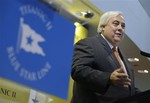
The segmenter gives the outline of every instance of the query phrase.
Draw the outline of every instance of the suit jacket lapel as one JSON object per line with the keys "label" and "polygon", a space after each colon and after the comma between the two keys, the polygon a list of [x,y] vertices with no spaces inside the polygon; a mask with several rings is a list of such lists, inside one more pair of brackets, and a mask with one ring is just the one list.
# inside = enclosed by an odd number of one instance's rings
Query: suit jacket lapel
{"label": "suit jacket lapel", "polygon": [[132,80],[131,83],[132,81],[130,88],[130,95],[133,95],[135,93],[134,84],[134,76],[130,66],[126,58],[125,59],[120,51],[119,49],[120,55],[121,53],[121,57],[123,61],[125,66],[130,79]]}
{"label": "suit jacket lapel", "polygon": [[123,56],[120,50],[121,49],[118,49],[119,53],[120,56],[126,68],[127,72],[130,78],[132,75],[132,71],[131,73],[130,66],[126,64],[129,64],[126,62],[128,62]]}
{"label": "suit jacket lapel", "polygon": [[112,50],[108,44],[105,40],[101,35],[97,35],[98,38],[101,43],[104,47],[106,51],[108,54],[108,58],[110,63],[113,67],[114,70],[120,67],[120,65],[115,56]]}

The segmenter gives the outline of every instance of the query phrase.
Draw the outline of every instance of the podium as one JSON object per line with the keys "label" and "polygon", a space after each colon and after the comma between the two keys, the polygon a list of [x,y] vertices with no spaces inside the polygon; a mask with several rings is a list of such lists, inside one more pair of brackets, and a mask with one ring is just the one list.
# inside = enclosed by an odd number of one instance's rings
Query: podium
{"label": "podium", "polygon": [[132,96],[121,99],[113,103],[150,103],[150,90],[148,90],[143,92],[142,92]]}

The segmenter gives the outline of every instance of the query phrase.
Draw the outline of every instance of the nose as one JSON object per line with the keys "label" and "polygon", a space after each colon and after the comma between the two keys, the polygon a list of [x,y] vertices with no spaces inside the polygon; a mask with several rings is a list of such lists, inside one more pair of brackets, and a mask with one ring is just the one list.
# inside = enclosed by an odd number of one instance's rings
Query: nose
{"label": "nose", "polygon": [[118,31],[123,32],[124,31],[124,27],[122,25],[118,25]]}
{"label": "nose", "polygon": [[122,26],[123,25],[118,25],[118,29],[123,29]]}

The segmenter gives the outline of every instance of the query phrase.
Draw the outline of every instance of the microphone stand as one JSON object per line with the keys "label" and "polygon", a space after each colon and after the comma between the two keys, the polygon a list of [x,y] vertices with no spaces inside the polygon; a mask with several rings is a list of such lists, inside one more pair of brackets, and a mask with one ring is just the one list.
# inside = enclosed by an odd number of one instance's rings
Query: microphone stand
{"label": "microphone stand", "polygon": [[140,51],[140,54],[146,57],[149,57],[150,59],[150,53],[144,52],[145,51]]}

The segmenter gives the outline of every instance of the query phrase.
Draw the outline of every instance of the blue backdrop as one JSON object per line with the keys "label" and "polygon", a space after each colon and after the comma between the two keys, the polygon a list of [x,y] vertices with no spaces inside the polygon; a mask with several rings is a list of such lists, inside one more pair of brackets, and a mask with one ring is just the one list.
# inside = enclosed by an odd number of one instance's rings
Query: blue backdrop
{"label": "blue backdrop", "polygon": [[7,79],[40,91],[65,99],[67,99],[69,82],[71,66],[73,48],[74,32],[74,24],[64,18],[51,9],[47,7],[43,4],[35,0],[0,0],[0,72],[0,77]]}

